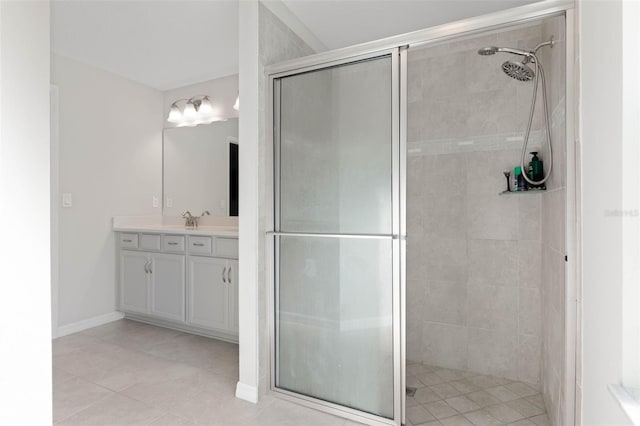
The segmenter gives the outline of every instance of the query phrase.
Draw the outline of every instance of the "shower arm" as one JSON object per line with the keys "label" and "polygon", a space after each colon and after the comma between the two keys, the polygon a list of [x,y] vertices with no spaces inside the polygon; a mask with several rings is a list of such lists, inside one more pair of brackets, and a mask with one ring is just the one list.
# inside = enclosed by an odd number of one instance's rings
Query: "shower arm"
{"label": "shower arm", "polygon": [[517,49],[506,47],[499,47],[495,50],[498,52],[509,53],[527,57],[528,58],[533,58],[534,56],[533,52]]}
{"label": "shower arm", "polygon": [[549,40],[550,41],[540,43],[533,49],[532,53],[535,55],[539,49],[545,46],[550,46],[548,47],[553,48],[555,44],[554,36],[551,36]]}
{"label": "shower arm", "polygon": [[545,46],[549,46],[553,48],[555,41],[553,36],[551,36],[549,41],[540,43],[531,51],[507,47],[499,47],[494,51],[498,52],[509,53],[518,55],[523,56],[527,58],[527,60],[532,60],[537,61],[536,52],[541,48]]}

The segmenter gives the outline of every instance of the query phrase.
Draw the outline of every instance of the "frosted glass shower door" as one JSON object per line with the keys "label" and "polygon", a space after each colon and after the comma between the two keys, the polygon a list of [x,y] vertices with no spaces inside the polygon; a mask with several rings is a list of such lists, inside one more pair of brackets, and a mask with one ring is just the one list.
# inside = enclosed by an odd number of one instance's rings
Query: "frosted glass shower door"
{"label": "frosted glass shower door", "polygon": [[398,325],[398,208],[398,156],[397,83],[397,58],[390,54],[285,76],[274,79],[275,181],[274,251],[275,255],[273,388],[333,409],[399,424],[400,372]]}

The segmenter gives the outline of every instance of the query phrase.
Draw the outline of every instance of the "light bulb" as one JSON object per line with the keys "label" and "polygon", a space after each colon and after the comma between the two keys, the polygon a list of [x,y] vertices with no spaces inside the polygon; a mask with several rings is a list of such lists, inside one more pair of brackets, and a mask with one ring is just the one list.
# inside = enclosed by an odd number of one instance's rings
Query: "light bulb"
{"label": "light bulb", "polygon": [[208,96],[205,96],[202,100],[198,111],[202,120],[206,120],[213,116],[213,108]]}
{"label": "light bulb", "polygon": [[239,111],[239,95],[238,95],[233,106],[233,109],[237,111]]}
{"label": "light bulb", "polygon": [[179,107],[174,103],[171,107],[169,115],[167,121],[172,123],[176,123],[177,124],[181,122],[183,118],[182,112],[181,112]]}
{"label": "light bulb", "polygon": [[194,105],[190,100],[185,106],[183,113],[183,121],[188,124],[195,122],[198,117],[198,114]]}

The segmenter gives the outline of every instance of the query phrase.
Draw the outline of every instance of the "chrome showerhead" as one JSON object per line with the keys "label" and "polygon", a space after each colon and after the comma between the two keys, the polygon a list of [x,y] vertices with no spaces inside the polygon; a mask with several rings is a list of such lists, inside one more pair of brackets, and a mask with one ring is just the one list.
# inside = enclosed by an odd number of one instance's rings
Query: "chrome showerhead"
{"label": "chrome showerhead", "polygon": [[478,50],[477,52],[479,55],[486,56],[493,55],[498,52],[498,48],[493,46],[489,46],[491,47],[485,47]]}
{"label": "chrome showerhead", "polygon": [[525,82],[530,81],[534,78],[535,74],[533,70],[528,66],[522,62],[514,61],[505,61],[501,67],[504,73],[513,78],[517,80]]}

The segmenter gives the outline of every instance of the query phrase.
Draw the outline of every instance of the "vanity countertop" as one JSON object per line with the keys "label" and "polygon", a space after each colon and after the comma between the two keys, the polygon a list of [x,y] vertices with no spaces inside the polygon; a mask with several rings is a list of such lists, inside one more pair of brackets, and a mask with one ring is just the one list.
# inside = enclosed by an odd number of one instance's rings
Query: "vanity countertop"
{"label": "vanity countertop", "polygon": [[152,233],[171,234],[216,236],[227,237],[238,237],[238,226],[231,223],[222,223],[216,224],[208,223],[199,225],[197,228],[186,228],[183,224],[169,223],[165,220],[156,220],[161,218],[152,218],[148,221],[141,218],[113,217],[113,231],[118,232],[129,232]]}

